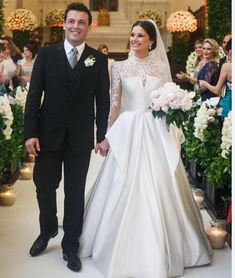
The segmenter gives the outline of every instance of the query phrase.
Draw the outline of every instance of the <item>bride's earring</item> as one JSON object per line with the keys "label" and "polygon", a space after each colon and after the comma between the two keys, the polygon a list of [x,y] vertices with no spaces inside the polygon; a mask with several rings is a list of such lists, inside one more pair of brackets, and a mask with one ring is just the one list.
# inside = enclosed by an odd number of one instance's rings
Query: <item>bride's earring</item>
{"label": "bride's earring", "polygon": [[152,45],[153,44],[150,44],[148,48],[150,52]]}

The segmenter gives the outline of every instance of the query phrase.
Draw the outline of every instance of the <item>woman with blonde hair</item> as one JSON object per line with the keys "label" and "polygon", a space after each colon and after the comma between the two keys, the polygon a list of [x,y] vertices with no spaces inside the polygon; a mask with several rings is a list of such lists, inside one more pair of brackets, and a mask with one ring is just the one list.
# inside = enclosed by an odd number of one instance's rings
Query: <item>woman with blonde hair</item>
{"label": "woman with blonde hair", "polygon": [[[198,80],[204,80],[208,82],[210,84],[214,86],[217,82],[219,77],[219,69],[218,64],[216,61],[217,57],[218,59],[219,51],[219,46],[217,42],[213,39],[208,38],[204,40],[203,45],[203,51],[202,49],[203,55],[203,59],[205,63],[203,67],[200,70],[197,77]],[[201,97],[202,101],[204,101],[212,97],[213,97],[217,96],[211,91],[207,88],[198,87],[201,93]]]}

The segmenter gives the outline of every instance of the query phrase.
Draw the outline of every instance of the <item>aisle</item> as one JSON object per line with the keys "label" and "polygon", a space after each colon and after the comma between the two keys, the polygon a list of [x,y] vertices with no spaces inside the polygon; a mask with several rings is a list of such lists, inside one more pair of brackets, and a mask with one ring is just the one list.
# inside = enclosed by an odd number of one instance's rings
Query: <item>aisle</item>
{"label": "aisle", "polygon": [[[35,239],[38,235],[38,209],[35,196],[35,189],[32,181],[26,181],[18,180],[15,185],[18,194],[16,202],[12,207],[0,207],[0,277],[5,278],[49,278],[53,277],[58,278],[67,278],[71,277],[88,278],[104,278],[95,267],[91,259],[83,260],[83,267],[81,273],[75,273],[69,270],[62,258],[60,243],[63,233],[61,227],[59,230],[59,235],[50,241],[47,250],[40,256],[34,258],[30,257],[28,250]],[[231,278],[231,250],[227,245],[226,248],[221,250],[215,250],[212,265],[208,266],[194,268],[185,270],[184,278]],[[91,186],[102,163],[102,157],[93,154],[89,171],[87,183],[87,190]],[[59,221],[61,224],[63,207],[63,189],[62,185],[58,191],[58,211]],[[206,211],[201,210],[205,227],[208,227],[210,219]]]}

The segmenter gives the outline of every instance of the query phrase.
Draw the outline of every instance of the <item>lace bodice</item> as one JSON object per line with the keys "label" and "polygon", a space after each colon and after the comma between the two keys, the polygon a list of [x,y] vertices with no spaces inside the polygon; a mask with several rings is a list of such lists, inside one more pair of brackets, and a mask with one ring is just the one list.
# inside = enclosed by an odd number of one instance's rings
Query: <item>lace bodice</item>
{"label": "lace bodice", "polygon": [[124,100],[124,110],[146,110],[149,106],[149,93],[153,90],[163,85],[163,83],[168,82],[166,73],[166,67],[161,61],[160,63],[153,59],[149,57],[142,59],[140,59],[134,56],[124,61],[118,62],[113,65],[112,72],[111,92],[112,94],[112,107],[117,107],[121,105],[121,101],[122,95]]}

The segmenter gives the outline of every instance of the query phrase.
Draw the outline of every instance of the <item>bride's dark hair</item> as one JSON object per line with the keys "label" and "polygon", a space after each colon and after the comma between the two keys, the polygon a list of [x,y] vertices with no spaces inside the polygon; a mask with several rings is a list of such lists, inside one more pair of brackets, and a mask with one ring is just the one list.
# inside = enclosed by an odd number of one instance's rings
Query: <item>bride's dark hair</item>
{"label": "bride's dark hair", "polygon": [[143,28],[148,35],[150,39],[153,43],[152,43],[150,51],[151,50],[152,50],[156,48],[157,42],[157,36],[155,26],[150,22],[152,21],[145,21],[139,20],[135,22],[132,26],[132,31],[135,26],[139,26]]}

